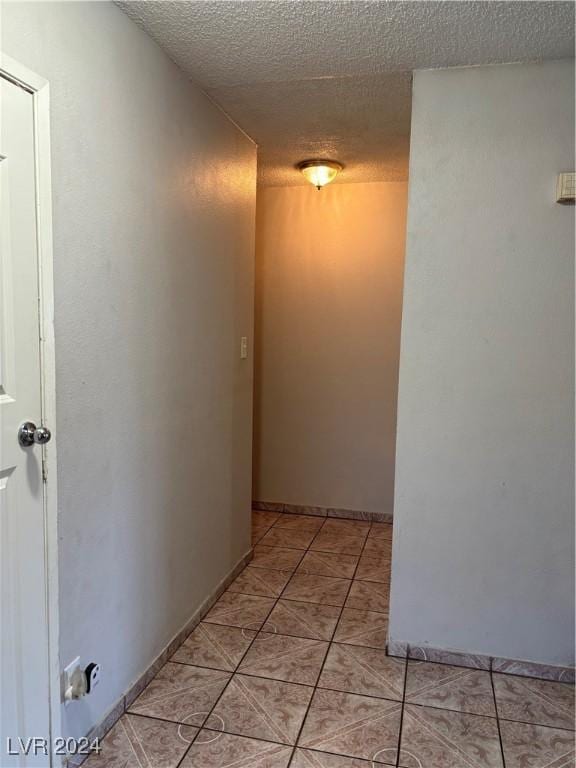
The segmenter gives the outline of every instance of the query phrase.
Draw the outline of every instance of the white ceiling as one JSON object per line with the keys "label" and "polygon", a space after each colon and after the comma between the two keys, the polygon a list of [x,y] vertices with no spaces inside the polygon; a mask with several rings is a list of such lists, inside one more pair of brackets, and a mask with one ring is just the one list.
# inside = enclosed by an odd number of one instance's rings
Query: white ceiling
{"label": "white ceiling", "polygon": [[488,64],[574,56],[574,3],[552,0],[548,2],[448,1],[397,2],[393,0],[205,0],[180,1],[132,0],[117,4],[152,36],[176,63],[228,113],[259,144],[259,181],[268,185],[301,184],[304,180],[294,166],[298,161],[315,156],[334,158],[345,164],[340,182],[407,179],[412,69]]}

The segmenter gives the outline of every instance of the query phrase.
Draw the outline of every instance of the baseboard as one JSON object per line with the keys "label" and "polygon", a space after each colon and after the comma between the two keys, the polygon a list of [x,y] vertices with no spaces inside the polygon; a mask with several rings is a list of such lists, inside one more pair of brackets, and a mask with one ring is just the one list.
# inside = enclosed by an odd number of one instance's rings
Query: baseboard
{"label": "baseboard", "polygon": [[575,667],[558,666],[520,660],[509,659],[480,654],[473,654],[452,650],[413,645],[401,641],[389,640],[386,651],[388,655],[401,658],[440,663],[476,669],[487,670],[498,673],[535,678],[559,682],[574,683],[575,679]]}
{"label": "baseboard", "polygon": [[256,510],[270,511],[289,514],[297,514],[336,518],[354,519],[366,521],[392,523],[393,521],[393,515],[389,513],[382,513],[327,507],[308,505],[298,505],[280,502],[255,501],[252,502],[252,508]]}
{"label": "baseboard", "polygon": [[[87,737],[90,744],[96,739],[101,740],[129,708],[134,701],[158,672],[187,638],[194,629],[202,620],[227,588],[243,569],[253,559],[253,549],[250,549],[217,586],[186,623],[174,636],[149,666],[110,709],[102,720],[88,732]],[[69,768],[80,766],[89,755],[70,756],[65,763]]]}

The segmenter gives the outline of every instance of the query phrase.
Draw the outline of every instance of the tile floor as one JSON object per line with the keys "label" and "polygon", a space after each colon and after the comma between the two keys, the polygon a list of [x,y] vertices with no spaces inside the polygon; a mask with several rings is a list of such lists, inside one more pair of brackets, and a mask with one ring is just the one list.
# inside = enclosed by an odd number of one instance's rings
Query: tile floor
{"label": "tile floor", "polygon": [[574,768],[574,686],[426,662],[397,660],[384,655],[387,631],[392,526],[259,511],[252,514],[255,557],[104,739],[101,754],[89,757],[86,768],[371,768],[394,766],[402,768]]}

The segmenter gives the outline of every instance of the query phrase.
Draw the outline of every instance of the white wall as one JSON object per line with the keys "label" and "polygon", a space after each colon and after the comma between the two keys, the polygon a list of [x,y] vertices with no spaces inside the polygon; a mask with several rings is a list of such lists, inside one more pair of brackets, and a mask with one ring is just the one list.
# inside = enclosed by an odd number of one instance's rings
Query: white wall
{"label": "white wall", "polygon": [[239,360],[240,335],[252,336],[255,148],[181,73],[148,37],[114,5],[100,2],[3,4],[2,50],[51,81],[55,269],[59,490],[61,622],[61,661],[64,666],[76,656],[103,664],[103,681],[90,697],[65,709],[65,733],[77,735],[87,732],[144,669],[250,546],[252,362]]}
{"label": "white wall", "polygon": [[336,184],[318,191],[310,185],[286,188],[263,188],[258,191],[256,309],[254,496],[258,500],[386,513],[392,513],[393,499],[396,410],[407,187],[405,183]]}
{"label": "white wall", "polygon": [[400,373],[394,541],[390,633],[393,640],[554,664],[571,663],[574,649],[574,442],[574,209],[554,203],[557,172],[574,170],[574,61],[558,61],[541,64],[417,72],[414,79],[407,249]]}

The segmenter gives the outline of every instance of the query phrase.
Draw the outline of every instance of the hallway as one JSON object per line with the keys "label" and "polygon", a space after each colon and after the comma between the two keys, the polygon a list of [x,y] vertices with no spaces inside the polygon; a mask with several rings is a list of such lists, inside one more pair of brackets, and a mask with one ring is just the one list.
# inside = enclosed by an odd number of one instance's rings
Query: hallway
{"label": "hallway", "polygon": [[86,768],[373,768],[384,765],[406,768],[567,768],[574,765],[574,686],[441,664],[395,659],[385,655],[392,529],[391,524],[253,511],[254,558],[104,739],[101,754],[88,758]]}
{"label": "hallway", "polygon": [[575,76],[576,6],[573,0],[431,2],[424,0],[25,0],[0,2],[0,768],[548,768],[575,768],[574,261],[576,234]]}

